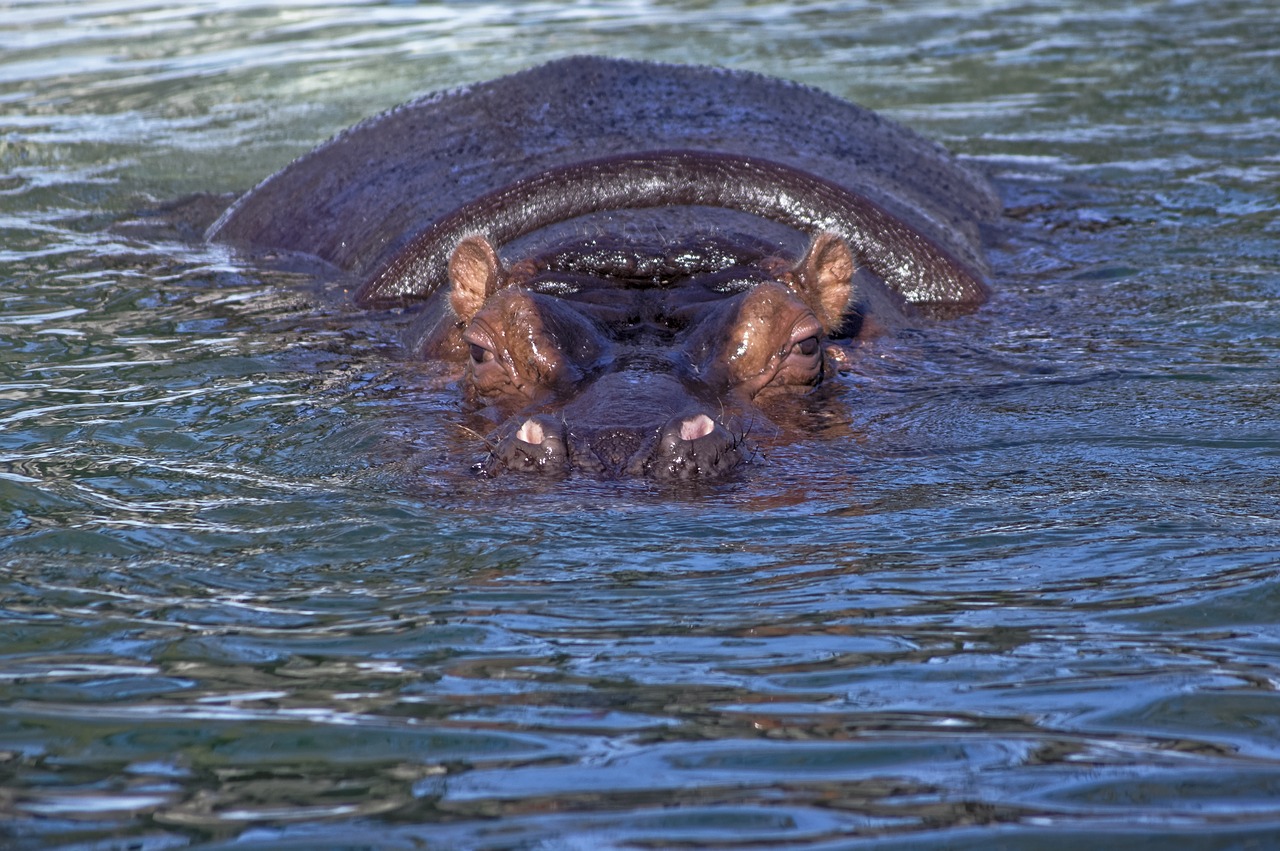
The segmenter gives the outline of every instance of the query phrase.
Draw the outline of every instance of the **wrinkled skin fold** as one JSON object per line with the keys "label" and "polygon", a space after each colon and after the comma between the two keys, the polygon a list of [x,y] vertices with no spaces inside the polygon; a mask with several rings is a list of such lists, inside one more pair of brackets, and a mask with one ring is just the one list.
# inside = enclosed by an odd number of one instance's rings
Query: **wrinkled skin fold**
{"label": "wrinkled skin fold", "polygon": [[988,296],[981,272],[964,266],[940,246],[861,195],[797,169],[761,158],[699,151],[656,151],[584,162],[538,174],[471,201],[429,226],[354,295],[358,303],[370,305],[412,300],[441,286],[448,255],[464,237],[478,233],[495,242],[505,242],[551,224],[597,211],[693,205],[740,210],[791,225],[806,232],[831,231],[848,241],[860,259],[908,301],[979,305]]}
{"label": "wrinkled skin fold", "polygon": [[496,423],[479,471],[689,480],[730,476],[754,456],[747,434],[764,421],[760,404],[786,405],[832,377],[846,350],[917,309],[972,310],[989,295],[979,233],[999,212],[991,187],[942,149],[860,107],[784,81],[712,69],[580,57],[414,102],[363,123],[296,161],[236,202],[209,231],[209,237],[251,250],[286,249],[315,255],[350,271],[357,306],[406,310],[414,315],[406,343],[412,355],[457,364],[464,402]]}

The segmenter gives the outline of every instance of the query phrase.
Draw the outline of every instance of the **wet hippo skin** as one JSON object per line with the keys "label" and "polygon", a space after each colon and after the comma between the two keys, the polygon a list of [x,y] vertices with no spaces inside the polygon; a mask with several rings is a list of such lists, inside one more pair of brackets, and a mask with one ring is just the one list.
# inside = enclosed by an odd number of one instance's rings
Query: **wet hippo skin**
{"label": "wet hippo skin", "polygon": [[999,201],[989,184],[942,148],[862,108],[813,89],[749,73],[580,56],[415,101],[358,124],[275,174],[234,203],[209,230],[208,238],[252,250],[286,250],[315,255],[349,272],[357,306],[406,308],[416,313],[407,343],[413,355],[460,364],[464,397],[499,421],[483,471],[520,470],[681,480],[730,474],[751,457],[743,437],[760,401],[804,394],[832,375],[840,349],[906,311],[970,311],[988,297],[980,230],[999,215]]}

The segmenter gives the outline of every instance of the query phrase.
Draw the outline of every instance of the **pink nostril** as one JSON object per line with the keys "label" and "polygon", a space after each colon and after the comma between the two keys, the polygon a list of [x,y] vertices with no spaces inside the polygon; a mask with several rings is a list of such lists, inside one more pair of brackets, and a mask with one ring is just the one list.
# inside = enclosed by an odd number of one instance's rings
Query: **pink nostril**
{"label": "pink nostril", "polygon": [[680,436],[682,440],[693,441],[711,434],[715,428],[715,422],[705,414],[697,414],[682,421],[680,425]]}
{"label": "pink nostril", "polygon": [[540,445],[544,442],[545,434],[543,427],[533,419],[527,419],[520,427],[514,436],[519,440],[532,445]]}

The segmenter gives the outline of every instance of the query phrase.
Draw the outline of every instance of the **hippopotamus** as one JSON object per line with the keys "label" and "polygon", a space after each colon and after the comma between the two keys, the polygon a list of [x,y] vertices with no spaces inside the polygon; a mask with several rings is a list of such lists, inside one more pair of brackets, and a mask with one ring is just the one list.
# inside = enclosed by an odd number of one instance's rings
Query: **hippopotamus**
{"label": "hippopotamus", "polygon": [[423,97],[358,124],[273,174],[232,204],[207,232],[208,239],[247,250],[311,254],[339,268],[355,306],[409,316],[404,348],[410,356],[455,364],[464,401],[495,423],[480,472],[521,471],[677,480],[721,478],[751,459],[745,435],[763,419],[761,404],[782,405],[833,378],[846,352],[906,315],[966,312],[982,304],[990,292],[980,233],[1001,211],[990,183],[940,146],[869,110],[813,88],[748,72],[596,57],[574,57],[497,79]]}

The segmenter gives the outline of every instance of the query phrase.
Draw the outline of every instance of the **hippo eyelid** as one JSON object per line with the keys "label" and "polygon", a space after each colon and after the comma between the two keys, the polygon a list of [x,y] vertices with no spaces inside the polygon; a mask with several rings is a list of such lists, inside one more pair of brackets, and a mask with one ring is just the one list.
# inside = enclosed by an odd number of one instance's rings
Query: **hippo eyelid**
{"label": "hippo eyelid", "polygon": [[817,335],[810,335],[794,343],[791,350],[804,357],[811,357],[818,353],[820,349],[820,341]]}
{"label": "hippo eyelid", "polygon": [[488,333],[478,326],[478,323],[474,323],[466,329],[462,337],[463,342],[468,345],[471,359],[477,363],[485,363],[493,360],[495,356],[494,351],[495,347]]}

